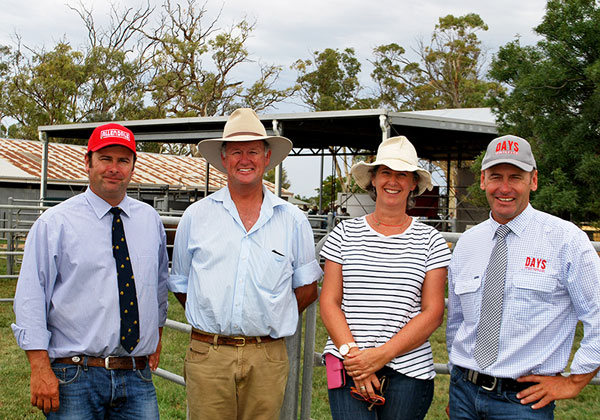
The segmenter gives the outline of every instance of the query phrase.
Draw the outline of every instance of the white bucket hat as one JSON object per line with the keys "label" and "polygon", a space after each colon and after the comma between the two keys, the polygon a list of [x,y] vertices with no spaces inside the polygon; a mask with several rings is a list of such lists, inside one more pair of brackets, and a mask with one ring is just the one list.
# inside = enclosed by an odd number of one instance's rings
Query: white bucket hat
{"label": "white bucket hat", "polygon": [[418,166],[418,159],[415,148],[405,136],[399,136],[386,139],[379,145],[376,159],[373,163],[359,162],[352,166],[351,172],[357,184],[362,188],[366,190],[371,183],[371,173],[368,171],[375,166],[384,165],[395,171],[399,171],[418,172],[419,179],[415,195],[420,195],[426,190],[432,190],[431,176],[429,172],[423,169]]}
{"label": "white bucket hat", "polygon": [[226,173],[226,170],[221,161],[221,148],[223,143],[228,141],[237,142],[264,140],[268,143],[271,154],[269,165],[265,168],[265,172],[269,171],[283,161],[292,149],[292,143],[289,139],[279,136],[267,136],[266,130],[254,110],[247,108],[239,108],[230,115],[225,125],[222,138],[202,140],[198,145],[199,152],[210,164],[222,172]]}

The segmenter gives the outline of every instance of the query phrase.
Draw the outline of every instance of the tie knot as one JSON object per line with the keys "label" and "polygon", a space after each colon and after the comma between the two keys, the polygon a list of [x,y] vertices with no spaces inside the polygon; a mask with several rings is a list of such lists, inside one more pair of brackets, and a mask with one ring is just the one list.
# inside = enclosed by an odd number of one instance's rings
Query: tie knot
{"label": "tie knot", "polygon": [[501,225],[497,228],[496,232],[496,236],[502,239],[504,239],[511,231],[511,229],[506,225]]}
{"label": "tie knot", "polygon": [[113,215],[118,216],[121,212],[122,210],[118,207],[112,207],[110,210],[110,211]]}

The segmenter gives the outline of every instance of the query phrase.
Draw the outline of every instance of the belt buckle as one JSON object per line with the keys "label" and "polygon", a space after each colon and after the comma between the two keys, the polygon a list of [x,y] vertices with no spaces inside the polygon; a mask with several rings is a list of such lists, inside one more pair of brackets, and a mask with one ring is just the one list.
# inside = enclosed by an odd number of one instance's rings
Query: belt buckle
{"label": "belt buckle", "polygon": [[233,339],[237,340],[241,340],[241,343],[236,343],[235,346],[238,347],[244,347],[246,344],[246,338],[242,336],[237,336],[239,337],[233,337]]}
{"label": "belt buckle", "polygon": [[481,385],[481,388],[487,391],[493,391],[496,387],[498,380],[498,378],[496,377],[492,377],[493,379],[492,385],[489,387],[487,387],[483,385]]}
{"label": "belt buckle", "polygon": [[113,370],[114,369],[110,367],[110,362],[108,361],[112,358],[117,357],[115,356],[107,356],[104,360],[104,365],[105,369],[109,370]]}

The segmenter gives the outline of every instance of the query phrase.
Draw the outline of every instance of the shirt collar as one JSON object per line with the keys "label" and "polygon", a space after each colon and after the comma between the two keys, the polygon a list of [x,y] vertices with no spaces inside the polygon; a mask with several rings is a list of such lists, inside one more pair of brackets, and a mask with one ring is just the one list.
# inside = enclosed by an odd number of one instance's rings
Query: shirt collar
{"label": "shirt collar", "polygon": [[[103,199],[94,193],[89,186],[88,186],[84,194],[86,199],[99,219],[105,216],[113,206],[112,206]],[[122,212],[129,217],[130,215],[130,209],[128,197],[126,194],[123,200],[116,206],[121,208]]]}
{"label": "shirt collar", "polygon": [[[251,229],[248,234],[260,228],[272,217],[274,208],[285,203],[267,189],[263,183],[262,187],[263,197],[259,218]],[[228,187],[227,186],[206,197],[217,202],[221,202],[223,206],[239,224],[243,227],[243,224],[239,218],[239,215],[230,194]]]}
{"label": "shirt collar", "polygon": [[[521,236],[526,227],[527,227],[534,212],[534,210],[530,203],[518,216],[511,220],[506,224],[511,230],[514,233],[518,236]],[[494,235],[497,229],[500,225],[494,218],[493,220],[491,210],[489,218],[492,231],[492,236]]]}

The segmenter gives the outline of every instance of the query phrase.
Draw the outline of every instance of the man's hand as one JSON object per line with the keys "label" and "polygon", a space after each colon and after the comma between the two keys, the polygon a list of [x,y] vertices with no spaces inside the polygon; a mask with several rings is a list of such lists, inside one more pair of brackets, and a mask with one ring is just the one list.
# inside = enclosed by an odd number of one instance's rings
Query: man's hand
{"label": "man's hand", "polygon": [[[148,359],[149,363],[149,366],[152,371],[155,371],[158,367],[160,359],[160,355],[162,348],[162,337],[163,327],[159,327],[158,332],[159,338],[157,347],[154,353],[150,355]],[[183,304],[185,308],[185,303],[183,303]],[[186,296],[185,293],[184,296]]]}
{"label": "man's hand", "polygon": [[59,407],[59,382],[51,367],[47,351],[43,350],[29,350],[27,354],[31,367],[31,379],[30,383],[31,399],[31,404],[42,410],[47,414],[51,411],[58,411]]}
{"label": "man's hand", "polygon": [[162,342],[160,339],[156,349],[156,350],[153,354],[149,355],[149,365],[151,370],[154,371],[158,368],[159,363],[160,359],[160,355],[162,347]]}
{"label": "man's hand", "polygon": [[536,402],[531,408],[538,409],[544,407],[553,401],[562,399],[575,398],[580,392],[590,381],[594,377],[598,370],[587,374],[575,374],[565,377],[561,375],[553,376],[529,375],[518,378],[518,382],[535,382],[538,383],[520,392],[516,395],[522,404],[527,404]]}

